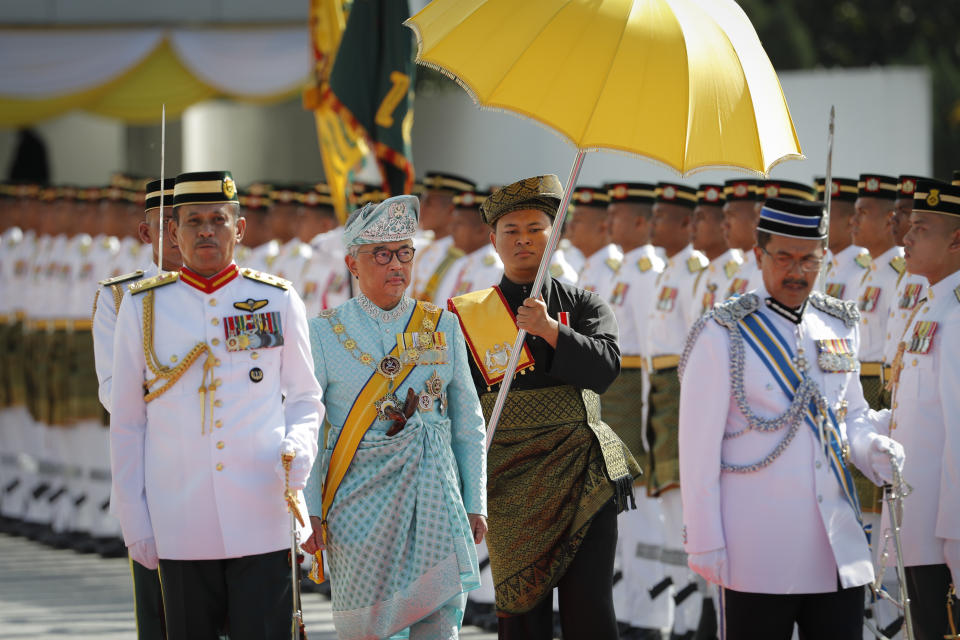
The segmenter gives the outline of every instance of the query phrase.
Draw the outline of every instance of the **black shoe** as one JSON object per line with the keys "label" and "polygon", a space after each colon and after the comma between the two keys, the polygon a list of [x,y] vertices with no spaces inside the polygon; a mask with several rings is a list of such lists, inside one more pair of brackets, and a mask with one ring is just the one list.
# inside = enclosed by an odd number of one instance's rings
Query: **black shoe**
{"label": "black shoe", "polygon": [[96,553],[105,558],[115,558],[126,557],[128,553],[125,545],[122,539],[116,538],[104,538],[98,540],[95,549]]}
{"label": "black shoe", "polygon": [[70,543],[70,534],[67,532],[57,532],[50,529],[42,534],[37,540],[40,543],[53,548],[62,549],[67,548]]}

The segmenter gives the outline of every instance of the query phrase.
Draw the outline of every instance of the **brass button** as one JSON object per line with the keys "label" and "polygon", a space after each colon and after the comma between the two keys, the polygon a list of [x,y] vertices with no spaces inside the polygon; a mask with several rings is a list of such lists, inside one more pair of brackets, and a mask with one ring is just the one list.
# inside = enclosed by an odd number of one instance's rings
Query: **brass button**
{"label": "brass button", "polygon": [[258,359],[259,355],[259,353],[257,352],[251,352],[251,358],[254,359]]}
{"label": "brass button", "polygon": [[868,324],[868,320],[867,317],[863,317],[862,319],[862,323],[865,325]]}
{"label": "brass button", "polygon": [[176,355],[172,355],[171,358],[171,362],[177,363],[176,362],[178,361],[178,357]]}
{"label": "brass button", "polygon": [[894,402],[893,404],[893,408],[896,409],[898,408],[898,402]]}
{"label": "brass button", "polygon": [[219,400],[219,399],[215,401],[214,405],[217,407],[222,407],[222,400]]}
{"label": "brass button", "polygon": [[215,338],[211,340],[211,342],[213,346],[218,346],[220,343],[219,339]]}
{"label": "brass button", "polygon": [[220,359],[216,359],[214,363],[214,366],[220,366],[221,364],[221,363]]}
{"label": "brass button", "polygon": [[218,428],[222,428],[222,420],[216,420],[215,423],[215,427]]}
{"label": "brass button", "polygon": [[929,307],[926,307],[923,309],[923,313],[927,313],[929,311]]}
{"label": "brass button", "polygon": [[215,386],[218,387],[222,385],[222,378],[216,378],[214,382]]}
{"label": "brass button", "polygon": [[217,305],[217,301],[215,298],[211,298],[209,301],[209,305],[211,306],[215,306]]}
{"label": "brass button", "polygon": [[221,450],[224,448],[225,444],[223,441],[218,441],[216,445],[217,449]]}
{"label": "brass button", "polygon": [[216,470],[218,471],[222,471],[224,467],[225,466],[221,463],[218,463],[216,466]]}
{"label": "brass button", "polygon": [[918,361],[915,357],[912,361],[912,366],[916,367],[918,365]]}
{"label": "brass button", "polygon": [[891,339],[891,333],[888,332],[887,337],[888,340]]}
{"label": "brass button", "polygon": [[219,320],[218,318],[214,318],[211,320],[211,324],[215,326],[219,325]]}

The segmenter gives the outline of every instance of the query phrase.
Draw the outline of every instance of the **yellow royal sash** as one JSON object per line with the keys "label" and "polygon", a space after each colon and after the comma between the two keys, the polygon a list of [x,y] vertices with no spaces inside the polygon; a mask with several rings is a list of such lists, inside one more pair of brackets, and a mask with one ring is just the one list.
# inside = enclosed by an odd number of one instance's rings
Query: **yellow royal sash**
{"label": "yellow royal sash", "polygon": [[[355,399],[347,416],[342,430],[332,453],[322,488],[322,518],[325,533],[327,515],[339,486],[344,478],[364,435],[377,418],[376,402],[391,391],[391,380],[375,371],[368,380]],[[404,331],[419,329],[425,326],[436,327],[442,310],[434,305],[418,301]],[[415,363],[404,363],[398,374],[393,380],[393,388],[397,387],[408,377],[415,367]],[[395,345],[389,355],[399,356],[399,345]]]}
{"label": "yellow royal sash", "polygon": [[[515,316],[502,294],[497,286],[490,288],[465,294],[451,299],[447,305],[458,317],[470,352],[487,385],[491,386],[502,381],[505,375],[511,349],[518,332]],[[520,372],[534,366],[534,359],[525,343],[516,372]]]}

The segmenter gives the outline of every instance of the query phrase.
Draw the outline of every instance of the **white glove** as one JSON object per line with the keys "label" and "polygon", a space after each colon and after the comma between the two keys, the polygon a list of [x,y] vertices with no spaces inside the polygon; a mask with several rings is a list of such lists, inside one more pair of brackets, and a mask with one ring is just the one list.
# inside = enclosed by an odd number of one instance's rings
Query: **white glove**
{"label": "white glove", "polygon": [[158,567],[158,555],[154,538],[150,537],[133,543],[128,546],[128,552],[131,559],[150,570],[156,570]]}
{"label": "white glove", "polygon": [[902,473],[905,455],[902,445],[887,436],[877,435],[871,441],[869,453],[869,462],[874,476],[885,484],[891,484],[893,480],[893,464],[899,473]]}
{"label": "white glove", "polygon": [[944,553],[945,561],[952,575],[952,581],[955,588],[960,592],[960,540],[956,539],[946,539],[944,545]]}
{"label": "white glove", "polygon": [[726,584],[727,580],[726,552],[724,548],[714,550],[700,553],[693,553],[688,555],[688,564],[691,569],[709,582],[721,585]]}
{"label": "white glove", "polygon": [[305,453],[297,450],[294,444],[285,439],[281,445],[278,461],[276,469],[281,480],[286,480],[286,474],[283,464],[283,454],[293,454],[294,457],[290,464],[289,481],[289,488],[294,491],[298,491],[304,489],[312,466],[309,456]]}

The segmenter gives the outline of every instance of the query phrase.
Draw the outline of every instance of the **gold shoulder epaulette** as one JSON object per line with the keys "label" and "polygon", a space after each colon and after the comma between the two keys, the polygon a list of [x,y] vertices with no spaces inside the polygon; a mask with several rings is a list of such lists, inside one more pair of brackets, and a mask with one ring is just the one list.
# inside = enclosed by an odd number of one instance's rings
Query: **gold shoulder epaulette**
{"label": "gold shoulder epaulette", "polygon": [[554,278],[559,278],[563,273],[563,269],[561,265],[556,263],[552,263],[549,268],[550,275]]}
{"label": "gold shoulder epaulette", "polygon": [[960,301],[960,286],[959,286],[954,289],[954,294],[959,303]]}
{"label": "gold shoulder epaulette", "polygon": [[653,264],[648,256],[644,256],[639,259],[636,264],[640,272],[644,273],[648,271],[652,268]]}
{"label": "gold shoulder epaulette", "polygon": [[862,268],[867,269],[871,267],[872,263],[872,259],[869,253],[865,252],[858,255],[855,259],[855,263]]}
{"label": "gold shoulder epaulette", "polygon": [[495,265],[496,259],[492,254],[488,254],[483,257],[482,264],[487,267]]}
{"label": "gold shoulder epaulette", "polygon": [[732,278],[739,270],[740,266],[741,265],[734,260],[729,260],[724,266],[724,271],[727,278],[728,279]]}
{"label": "gold shoulder epaulette", "polygon": [[705,269],[707,265],[703,259],[702,261],[699,255],[693,255],[688,259],[687,264],[688,269],[690,273],[697,273]]}
{"label": "gold shoulder epaulette", "polygon": [[622,261],[616,258],[610,257],[605,260],[605,263],[614,273],[618,273],[622,263]]}
{"label": "gold shoulder epaulette", "polygon": [[178,281],[180,274],[176,271],[172,272],[168,272],[134,282],[127,287],[132,295],[136,295],[157,287],[166,285]]}
{"label": "gold shoulder epaulette", "polygon": [[105,287],[141,278],[145,275],[143,270],[136,270],[136,271],[129,273],[105,279],[98,282],[99,285]]}
{"label": "gold shoulder epaulette", "polygon": [[905,270],[905,258],[901,256],[896,256],[889,263],[892,268],[899,274],[903,274]]}
{"label": "gold shoulder epaulette", "polygon": [[291,286],[291,281],[266,273],[249,268],[244,268],[239,271],[246,278],[284,290],[288,290]]}

